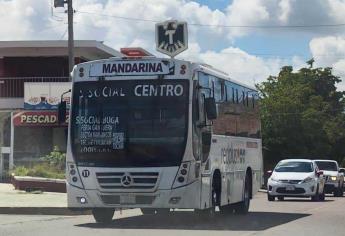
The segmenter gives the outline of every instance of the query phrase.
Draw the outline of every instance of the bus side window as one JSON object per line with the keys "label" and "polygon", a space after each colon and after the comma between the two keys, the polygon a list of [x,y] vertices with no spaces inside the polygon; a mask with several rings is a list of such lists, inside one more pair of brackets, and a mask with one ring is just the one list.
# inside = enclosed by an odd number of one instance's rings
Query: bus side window
{"label": "bus side window", "polygon": [[239,101],[239,97],[238,90],[237,87],[235,91],[236,91],[236,95],[235,93],[236,97],[236,102],[238,105]]}
{"label": "bus side window", "polygon": [[214,77],[214,84],[213,82],[214,90],[214,97],[216,102],[219,102],[223,100],[222,91],[222,84],[220,79]]}
{"label": "bus side window", "polygon": [[242,102],[245,107],[246,98],[245,100],[245,92],[243,89],[242,94]]}

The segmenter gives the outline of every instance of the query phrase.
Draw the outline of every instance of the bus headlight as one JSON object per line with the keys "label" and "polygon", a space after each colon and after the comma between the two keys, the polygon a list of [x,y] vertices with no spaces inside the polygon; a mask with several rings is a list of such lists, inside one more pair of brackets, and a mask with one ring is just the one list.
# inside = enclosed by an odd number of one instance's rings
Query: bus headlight
{"label": "bus headlight", "polygon": [[188,182],[189,172],[190,166],[190,162],[183,162],[180,166],[174,181],[173,188],[181,187],[182,186],[187,184]]}
{"label": "bus headlight", "polygon": [[78,173],[76,165],[73,163],[67,163],[66,179],[69,184],[76,187],[81,188],[83,188],[83,183],[82,185],[81,179]]}

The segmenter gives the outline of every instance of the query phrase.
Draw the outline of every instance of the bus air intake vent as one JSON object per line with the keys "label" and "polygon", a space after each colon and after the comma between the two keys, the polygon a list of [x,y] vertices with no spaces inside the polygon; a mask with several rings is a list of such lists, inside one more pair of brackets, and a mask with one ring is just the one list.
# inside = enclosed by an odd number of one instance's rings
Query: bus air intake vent
{"label": "bus air intake vent", "polygon": [[122,203],[121,200],[120,196],[112,195],[100,195],[100,197],[103,203],[107,205],[119,205],[123,204],[128,205],[133,205],[137,204],[144,205],[151,205],[155,199],[157,197],[153,196],[149,196],[141,195],[135,196],[135,202],[130,202]]}
{"label": "bus air intake vent", "polygon": [[129,189],[127,190],[135,189],[145,189],[149,190],[155,188],[158,180],[159,174],[158,172],[99,172],[96,173],[97,179],[99,184],[102,189],[117,190]]}

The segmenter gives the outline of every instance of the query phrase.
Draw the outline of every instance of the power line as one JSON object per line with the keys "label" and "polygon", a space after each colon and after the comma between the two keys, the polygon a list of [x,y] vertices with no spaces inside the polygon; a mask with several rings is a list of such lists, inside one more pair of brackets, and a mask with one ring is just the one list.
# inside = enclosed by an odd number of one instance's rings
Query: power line
{"label": "power line", "polygon": [[[210,27],[231,28],[238,28],[259,29],[285,29],[306,28],[325,28],[340,27],[344,27],[345,23],[331,24],[322,24],[300,25],[234,25],[212,24],[208,24],[192,23],[188,23],[188,25],[200,27]],[[161,22],[161,20],[157,20],[140,18],[124,17],[122,16],[112,15],[101,13],[94,12],[80,11],[78,9],[77,13],[95,15],[106,17],[108,17],[125,20],[132,21],[146,22],[155,23]]]}

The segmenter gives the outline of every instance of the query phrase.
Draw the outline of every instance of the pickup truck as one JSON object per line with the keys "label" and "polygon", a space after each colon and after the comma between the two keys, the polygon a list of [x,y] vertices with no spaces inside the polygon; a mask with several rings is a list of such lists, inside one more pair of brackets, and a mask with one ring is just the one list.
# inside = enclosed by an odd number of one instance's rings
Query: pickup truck
{"label": "pickup truck", "polygon": [[343,195],[344,177],[344,173],[341,173],[337,161],[331,160],[315,160],[315,162],[318,166],[319,170],[322,170],[325,178],[325,193],[333,193],[335,197],[342,197]]}

